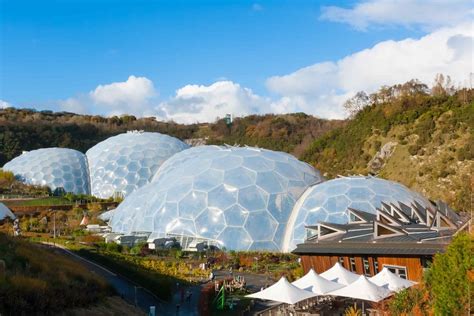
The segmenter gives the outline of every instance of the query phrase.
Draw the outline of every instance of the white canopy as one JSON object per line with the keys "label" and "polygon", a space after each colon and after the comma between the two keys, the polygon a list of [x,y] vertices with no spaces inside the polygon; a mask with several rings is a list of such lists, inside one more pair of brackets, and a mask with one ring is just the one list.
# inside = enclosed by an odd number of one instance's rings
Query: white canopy
{"label": "white canopy", "polygon": [[330,281],[317,274],[313,269],[310,269],[307,274],[292,283],[292,284],[301,289],[307,290],[312,292],[318,295],[324,295],[327,293],[343,287],[345,285],[331,281]]}
{"label": "white canopy", "polygon": [[398,292],[404,289],[412,286],[417,283],[412,281],[401,278],[395,274],[391,272],[385,267],[379,273],[369,279],[370,281],[379,286],[383,286],[387,288],[392,291]]}
{"label": "white canopy", "polygon": [[325,279],[339,283],[344,285],[348,285],[355,281],[359,278],[359,275],[350,271],[346,269],[338,262],[336,262],[335,265],[328,270],[320,274],[320,276],[324,277]]}
{"label": "white canopy", "polygon": [[361,275],[356,281],[342,288],[329,293],[328,294],[330,295],[347,297],[357,299],[370,301],[374,302],[378,302],[391,295],[392,292],[388,289],[384,287],[375,284],[368,280],[365,276]]}
{"label": "white canopy", "polygon": [[6,218],[6,217],[10,217],[11,219],[15,219],[16,217],[11,211],[11,210],[6,207],[3,203],[0,203],[0,220],[2,220]]}
{"label": "white canopy", "polygon": [[254,293],[246,296],[246,297],[262,299],[275,301],[290,304],[294,304],[300,301],[316,296],[317,294],[299,288],[289,283],[285,277],[282,277],[278,282],[267,288],[259,292]]}

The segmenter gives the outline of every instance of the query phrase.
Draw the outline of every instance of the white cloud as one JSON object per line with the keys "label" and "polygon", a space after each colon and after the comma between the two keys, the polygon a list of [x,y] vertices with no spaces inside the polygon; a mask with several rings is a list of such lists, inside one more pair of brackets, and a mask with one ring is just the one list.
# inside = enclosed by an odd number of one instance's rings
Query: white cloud
{"label": "white cloud", "polygon": [[278,110],[282,112],[295,110],[295,106],[305,112],[325,117],[340,118],[344,115],[342,108],[343,101],[361,89],[371,93],[383,85],[391,85],[405,82],[411,79],[416,78],[426,83],[431,83],[438,72],[449,75],[455,80],[462,82],[473,70],[473,33],[472,24],[466,23],[455,27],[440,29],[419,39],[407,39],[399,41],[383,41],[371,48],[356,53],[334,62],[319,63],[298,70],[288,75],[270,77],[267,81],[267,86],[269,90],[284,97],[285,102],[279,104]]}
{"label": "white cloud", "polygon": [[12,107],[13,106],[9,103],[3,100],[0,100],[0,109],[3,109]]}
{"label": "white cloud", "polygon": [[231,81],[218,81],[208,86],[200,85],[188,85],[176,91],[176,95],[169,100],[161,103],[156,109],[159,116],[164,119],[171,119],[177,122],[185,123],[206,122],[213,121],[218,117],[223,117],[227,114],[232,114],[240,116],[255,113],[264,113],[270,111],[270,100],[259,96],[253,93],[250,89],[242,87],[238,84]]}
{"label": "white cloud", "polygon": [[109,115],[131,114],[140,116],[147,115],[152,115],[153,107],[153,103],[158,93],[154,87],[153,82],[145,77],[138,77],[131,75],[125,82],[115,82],[98,86],[87,94],[74,97],[59,101],[60,108],[66,111],[80,113],[97,113]]}
{"label": "white cloud", "polygon": [[91,99],[96,103],[114,107],[117,104],[123,104],[127,103],[136,104],[141,104],[145,102],[156,95],[156,93],[152,81],[144,77],[136,77],[132,75],[124,82],[117,82],[105,85],[99,85],[95,90],[90,92]]}
{"label": "white cloud", "polygon": [[349,9],[335,6],[323,7],[320,19],[349,24],[358,29],[364,30],[371,25],[382,26],[402,26],[406,27],[417,26],[427,29],[433,29],[441,27],[452,26],[464,21],[472,21],[474,12],[471,0],[366,0],[358,3]]}
{"label": "white cloud", "polygon": [[[474,72],[473,25],[470,21],[453,26],[440,28],[418,39],[410,38],[398,41],[388,40],[335,61],[320,62],[300,69],[291,73],[268,78],[265,85],[274,97],[259,96],[249,89],[227,79],[219,80],[209,85],[187,85],[177,90],[175,95],[166,100],[158,100],[158,93],[150,79],[143,77],[130,76],[126,81],[100,85],[88,93],[58,102],[63,110],[84,113],[93,113],[109,115],[128,114],[139,116],[155,116],[163,120],[172,120],[181,123],[210,122],[229,113],[238,116],[250,114],[303,112],[325,118],[343,118],[345,114],[342,107],[343,102],[358,91],[363,90],[369,93],[373,92],[383,85],[402,83],[415,78],[430,84],[437,73],[449,74],[452,79],[466,85],[470,72]],[[387,4],[388,0],[379,3]]]}

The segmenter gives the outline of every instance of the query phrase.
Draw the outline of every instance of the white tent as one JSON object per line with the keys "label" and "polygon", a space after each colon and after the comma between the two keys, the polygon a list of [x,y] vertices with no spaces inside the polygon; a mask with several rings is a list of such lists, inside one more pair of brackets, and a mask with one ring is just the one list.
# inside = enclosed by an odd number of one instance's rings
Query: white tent
{"label": "white tent", "polygon": [[359,275],[350,271],[346,269],[338,262],[336,262],[335,265],[328,270],[319,275],[330,281],[333,281],[344,285],[348,285],[355,281],[359,278]]}
{"label": "white tent", "polygon": [[392,293],[389,289],[379,286],[368,280],[365,276],[361,275],[356,281],[340,289],[328,293],[329,295],[340,296],[363,300],[375,302],[378,302],[391,295]]}
{"label": "white tent", "polygon": [[327,293],[343,287],[345,285],[331,281],[330,281],[317,274],[313,269],[310,269],[307,274],[292,283],[292,284],[301,289],[307,290],[312,292],[318,295],[324,295]]}
{"label": "white tent", "polygon": [[398,292],[404,289],[412,286],[417,283],[412,281],[401,278],[395,274],[391,272],[385,267],[379,273],[369,279],[370,281],[379,286],[383,286],[387,288],[392,291]]}
{"label": "white tent", "polygon": [[271,286],[259,292],[254,293],[246,296],[246,297],[262,299],[275,301],[290,304],[294,304],[300,301],[316,296],[317,294],[299,288],[289,283],[285,277],[282,277],[280,280]]}
{"label": "white tent", "polygon": [[0,203],[0,220],[2,220],[6,218],[6,217],[10,217],[11,219],[15,219],[16,217],[11,211],[11,210],[6,207],[3,203]]}

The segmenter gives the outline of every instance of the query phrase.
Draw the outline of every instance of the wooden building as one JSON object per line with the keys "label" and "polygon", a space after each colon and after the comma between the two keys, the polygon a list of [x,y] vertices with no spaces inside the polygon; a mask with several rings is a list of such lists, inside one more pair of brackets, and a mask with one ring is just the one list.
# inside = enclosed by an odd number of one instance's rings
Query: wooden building
{"label": "wooden building", "polygon": [[398,205],[382,203],[382,208],[376,210],[376,214],[369,213],[353,209],[347,210],[349,220],[348,224],[319,223],[317,226],[307,226],[308,237],[303,244],[299,244],[293,252],[301,256],[301,260],[305,273],[312,268],[318,273],[322,273],[332,267],[336,262],[340,262],[344,267],[356,273],[372,276],[379,272],[384,267],[404,278],[415,281],[421,281],[424,270],[432,260],[436,253],[442,252],[456,233],[467,228],[469,220],[458,215],[443,202],[438,202],[431,208],[424,208],[419,205],[408,206],[401,203]]}

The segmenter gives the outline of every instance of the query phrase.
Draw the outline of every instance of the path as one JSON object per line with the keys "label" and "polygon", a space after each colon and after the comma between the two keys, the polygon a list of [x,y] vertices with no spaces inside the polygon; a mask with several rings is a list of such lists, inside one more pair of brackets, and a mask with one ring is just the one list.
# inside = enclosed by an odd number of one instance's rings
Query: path
{"label": "path", "polygon": [[[130,280],[98,264],[80,256],[61,245],[49,243],[42,243],[52,248],[56,251],[67,255],[82,263],[90,271],[105,278],[110,285],[116,290],[117,294],[131,304],[137,306],[148,314],[150,306],[156,306],[156,315],[191,315],[189,316],[198,315],[197,308],[200,290],[201,286],[192,286],[184,289],[192,292],[191,302],[185,302],[181,303],[180,291],[175,291],[173,298],[171,303],[163,301],[157,297],[151,292],[147,290]],[[180,303],[179,313],[177,313],[176,304]]]}

